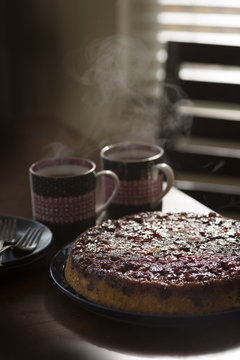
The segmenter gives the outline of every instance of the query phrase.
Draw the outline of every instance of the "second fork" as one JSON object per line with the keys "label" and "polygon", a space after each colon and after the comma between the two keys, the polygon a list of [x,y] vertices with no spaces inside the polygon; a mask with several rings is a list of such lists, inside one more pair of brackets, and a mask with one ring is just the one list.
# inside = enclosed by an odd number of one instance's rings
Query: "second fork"
{"label": "second fork", "polygon": [[[14,244],[17,240],[16,220],[15,218],[13,219],[0,219],[0,250],[2,249],[5,243],[10,244]],[[0,255],[0,266],[2,266],[2,255]]]}

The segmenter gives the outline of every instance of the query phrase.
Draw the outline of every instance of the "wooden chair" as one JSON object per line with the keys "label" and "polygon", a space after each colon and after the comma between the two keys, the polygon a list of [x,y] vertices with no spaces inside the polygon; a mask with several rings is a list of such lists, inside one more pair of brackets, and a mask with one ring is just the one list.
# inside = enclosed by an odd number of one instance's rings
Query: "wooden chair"
{"label": "wooden chair", "polygon": [[167,43],[167,57],[161,111],[161,138],[166,149],[166,157],[176,171],[176,186],[215,210],[233,216],[240,216],[240,169],[240,47],[192,43],[171,42]]}

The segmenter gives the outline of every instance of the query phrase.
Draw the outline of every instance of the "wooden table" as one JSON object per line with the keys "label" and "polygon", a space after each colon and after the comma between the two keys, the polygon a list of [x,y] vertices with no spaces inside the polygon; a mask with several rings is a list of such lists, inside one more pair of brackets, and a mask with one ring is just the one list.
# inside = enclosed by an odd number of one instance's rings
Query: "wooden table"
{"label": "wooden table", "polygon": [[[96,359],[110,360],[151,359],[176,359],[181,358],[202,360],[209,359],[238,359],[240,355],[240,317],[238,313],[217,320],[212,318],[206,322],[174,323],[155,328],[136,325],[108,319],[85,310],[77,303],[60,292],[51,279],[49,272],[49,264],[52,257],[62,245],[56,243],[54,247],[46,257],[21,270],[11,273],[1,273],[1,284],[0,307],[1,311],[0,334],[0,360],[21,359],[63,360]],[[0,214],[13,215],[31,218],[31,209],[28,180],[28,167],[30,163],[41,158],[40,149],[37,145],[44,142],[43,137],[37,137],[21,147],[21,140],[14,144],[14,133],[5,131],[5,141],[2,137],[1,147],[5,143],[10,147],[8,152],[1,153],[2,169],[0,180],[1,189],[0,206]],[[174,188],[164,199],[163,210],[208,212],[207,208]],[[22,130],[18,128],[17,135]]]}

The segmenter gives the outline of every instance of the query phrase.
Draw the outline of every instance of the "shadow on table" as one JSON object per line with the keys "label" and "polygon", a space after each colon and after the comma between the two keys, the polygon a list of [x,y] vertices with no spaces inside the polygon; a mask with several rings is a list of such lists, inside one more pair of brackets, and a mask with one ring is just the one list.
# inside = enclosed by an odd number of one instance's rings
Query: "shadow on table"
{"label": "shadow on table", "polygon": [[240,311],[231,313],[226,316],[214,317],[210,317],[210,320],[200,321],[194,321],[192,318],[189,322],[184,321],[182,325],[178,322],[165,323],[164,326],[153,327],[127,323],[110,319],[104,317],[87,311],[81,308],[80,304],[70,299],[56,289],[53,288],[47,293],[45,298],[47,309],[56,320],[87,341],[101,347],[114,351],[136,355],[140,354],[145,356],[162,355],[176,355],[180,356],[195,355],[218,352],[239,346],[240,344]]}

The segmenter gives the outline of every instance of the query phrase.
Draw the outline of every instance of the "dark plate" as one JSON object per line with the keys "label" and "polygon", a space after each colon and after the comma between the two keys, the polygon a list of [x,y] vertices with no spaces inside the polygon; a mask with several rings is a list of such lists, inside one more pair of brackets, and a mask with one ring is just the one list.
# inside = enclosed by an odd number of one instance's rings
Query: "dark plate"
{"label": "dark plate", "polygon": [[137,325],[165,327],[180,326],[200,326],[217,325],[218,321],[222,322],[226,318],[230,319],[236,317],[236,312],[240,317],[240,309],[236,309],[227,311],[214,313],[203,315],[159,315],[143,314],[118,310],[99,305],[87,300],[76,293],[68,284],[65,278],[64,272],[66,260],[72,245],[72,242],[60,250],[53,258],[50,265],[50,273],[53,280],[59,289],[70,298],[78,302],[80,306],[81,306],[87,310],[105,317]]}
{"label": "dark plate", "polygon": [[0,271],[3,271],[7,269],[13,269],[14,267],[18,268],[19,266],[23,266],[38,259],[43,256],[44,256],[52,241],[52,233],[49,228],[42,224],[36,221],[27,219],[25,218],[9,216],[0,216],[0,219],[16,219],[17,223],[17,237],[20,238],[24,234],[28,227],[42,229],[44,230],[41,237],[39,244],[35,250],[31,252],[25,252],[17,250],[11,247],[2,254],[3,258],[3,266],[0,267]]}

